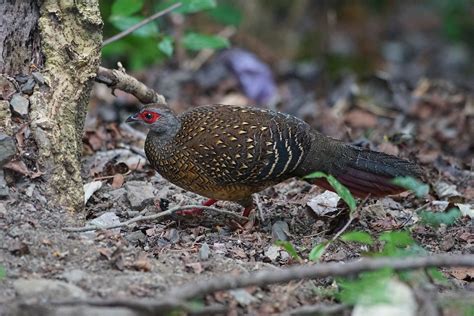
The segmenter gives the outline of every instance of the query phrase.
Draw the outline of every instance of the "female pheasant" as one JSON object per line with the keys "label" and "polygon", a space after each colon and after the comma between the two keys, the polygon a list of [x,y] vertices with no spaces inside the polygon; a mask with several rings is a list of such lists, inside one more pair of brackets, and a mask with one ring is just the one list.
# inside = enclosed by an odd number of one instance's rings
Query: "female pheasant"
{"label": "female pheasant", "polygon": [[[403,192],[403,188],[394,185],[391,181],[394,177],[401,176],[420,177],[420,170],[416,164],[393,156],[356,147],[326,136],[314,130],[304,121],[283,113],[250,107],[223,105],[213,105],[197,107],[178,116],[166,106],[153,103],[128,118],[126,122],[139,122],[150,128],[145,144],[145,153],[152,166],[167,180],[185,189],[211,199],[203,205],[211,205],[218,200],[234,201],[245,207],[244,215],[248,216],[252,201],[252,194],[292,177],[302,177],[316,171],[321,171],[333,175],[355,195],[359,197],[388,195]],[[313,182],[323,187],[331,189],[328,183],[320,179]]]}

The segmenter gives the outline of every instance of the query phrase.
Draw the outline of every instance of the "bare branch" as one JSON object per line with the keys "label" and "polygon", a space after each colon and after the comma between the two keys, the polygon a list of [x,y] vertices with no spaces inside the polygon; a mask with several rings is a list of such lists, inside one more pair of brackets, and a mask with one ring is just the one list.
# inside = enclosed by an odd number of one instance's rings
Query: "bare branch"
{"label": "bare branch", "polygon": [[99,67],[99,69],[95,81],[105,84],[109,87],[113,89],[118,89],[131,94],[135,96],[139,101],[145,104],[154,103],[166,104],[166,101],[164,97],[153,90],[149,88],[144,84],[133,77],[119,70],[110,69],[103,67]]}
{"label": "bare branch", "polygon": [[228,215],[241,219],[248,220],[248,218],[237,214],[234,212],[229,211],[212,207],[199,205],[186,205],[182,206],[178,206],[156,214],[146,216],[140,215],[137,216],[119,224],[110,225],[102,227],[93,226],[77,227],[66,227],[61,230],[68,232],[82,232],[98,230],[105,230],[119,228],[128,226],[132,224],[140,221],[151,220],[155,220],[163,217],[168,216],[178,211],[186,210],[196,208],[200,209]]}
{"label": "bare branch", "polygon": [[126,30],[111,37],[103,41],[102,46],[103,47],[126,36],[131,33],[143,26],[170,12],[175,9],[183,5],[179,2],[178,2],[169,7],[162,11],[158,12],[153,15],[134,25]]}
{"label": "bare branch", "polygon": [[384,268],[390,268],[398,271],[403,270],[432,267],[474,267],[474,255],[463,255],[442,254],[433,256],[419,257],[397,258],[368,258],[357,261],[346,263],[319,263],[312,265],[304,265],[294,266],[287,269],[260,271],[244,275],[232,276],[227,275],[213,278],[174,288],[169,292],[171,297],[184,300],[196,297],[201,297],[217,291],[227,290],[252,286],[264,286],[272,284],[288,282],[295,280],[352,275],[367,271],[372,271]]}

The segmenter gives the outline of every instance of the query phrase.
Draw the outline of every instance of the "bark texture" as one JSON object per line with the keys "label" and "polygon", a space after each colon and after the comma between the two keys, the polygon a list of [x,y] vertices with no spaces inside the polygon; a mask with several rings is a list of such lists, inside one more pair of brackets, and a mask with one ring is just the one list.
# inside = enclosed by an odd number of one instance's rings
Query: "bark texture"
{"label": "bark texture", "polygon": [[40,38],[38,35],[38,20],[40,12],[40,0],[21,1],[9,0],[0,0],[0,73],[11,75],[22,73],[28,73],[30,67],[34,65],[42,65],[42,59],[40,43]]}
{"label": "bark texture", "polygon": [[39,149],[39,155],[49,181],[48,194],[60,205],[77,209],[83,207],[83,186],[80,174],[80,157],[82,149],[82,141],[83,127],[92,85],[100,62],[100,54],[102,39],[102,22],[99,11],[98,0],[79,0],[73,1],[45,0],[42,4],[38,23],[41,36],[41,46],[45,62],[42,72],[49,88],[45,91],[36,90],[30,99],[31,105],[31,129]]}

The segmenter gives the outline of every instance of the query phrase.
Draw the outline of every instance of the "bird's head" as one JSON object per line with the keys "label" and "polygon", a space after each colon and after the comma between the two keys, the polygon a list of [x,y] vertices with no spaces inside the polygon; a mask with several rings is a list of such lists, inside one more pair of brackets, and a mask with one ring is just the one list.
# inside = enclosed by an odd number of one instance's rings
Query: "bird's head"
{"label": "bird's head", "polygon": [[180,123],[174,112],[166,106],[157,104],[147,106],[138,112],[132,115],[127,118],[126,122],[137,122],[147,127],[151,130],[159,134],[163,134],[174,133],[179,129]]}

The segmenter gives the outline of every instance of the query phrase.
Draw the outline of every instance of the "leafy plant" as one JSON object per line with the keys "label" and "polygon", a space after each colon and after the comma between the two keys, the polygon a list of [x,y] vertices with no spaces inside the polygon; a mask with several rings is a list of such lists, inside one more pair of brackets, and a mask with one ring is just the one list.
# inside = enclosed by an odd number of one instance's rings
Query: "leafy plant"
{"label": "leafy plant", "polygon": [[2,266],[0,266],[0,280],[6,277],[6,271],[4,267]]}
{"label": "leafy plant", "polygon": [[396,177],[396,178],[392,180],[392,183],[399,186],[411,191],[418,197],[420,198],[426,196],[429,192],[429,185],[426,184],[412,177]]}
{"label": "leafy plant", "polygon": [[[122,60],[127,68],[136,69],[143,68],[148,65],[162,61],[173,56],[175,49],[175,45],[180,44],[188,51],[199,51],[203,49],[219,49],[231,46],[226,38],[215,35],[203,34],[195,31],[187,32],[181,37],[176,37],[168,33],[163,19],[159,19],[143,26],[121,39],[104,46],[102,53],[104,57],[112,62]],[[104,38],[110,37],[129,28],[155,13],[165,9],[176,3],[182,4],[172,12],[187,15],[209,11],[209,15],[213,16],[215,21],[226,24],[237,25],[241,18],[237,9],[228,5],[218,5],[215,0],[164,0],[157,2],[150,0],[116,0],[114,1],[100,1],[100,9],[105,22],[104,31]]]}
{"label": "leafy plant", "polygon": [[452,208],[445,212],[420,211],[418,214],[422,222],[430,226],[437,227],[443,224],[448,226],[453,225],[458,218],[462,215],[460,210],[457,208]]}
{"label": "leafy plant", "polygon": [[347,242],[352,241],[352,242],[356,242],[367,245],[372,245],[373,241],[372,237],[369,233],[361,231],[352,231],[341,235],[340,239]]}
{"label": "leafy plant", "polygon": [[294,245],[287,241],[277,240],[275,243],[276,245],[281,247],[294,259],[300,261],[302,260],[295,248]]}
{"label": "leafy plant", "polygon": [[348,188],[341,184],[334,176],[326,174],[323,172],[319,172],[319,171],[310,174],[304,177],[304,179],[325,178],[328,182],[334,189],[337,194],[341,197],[348,206],[351,212],[355,211],[356,209],[356,203],[354,198]]}

